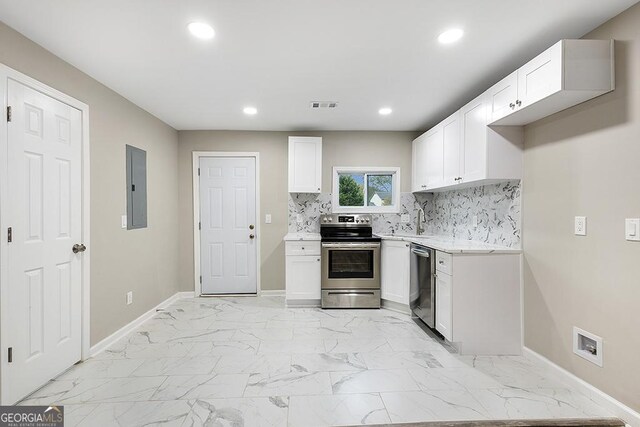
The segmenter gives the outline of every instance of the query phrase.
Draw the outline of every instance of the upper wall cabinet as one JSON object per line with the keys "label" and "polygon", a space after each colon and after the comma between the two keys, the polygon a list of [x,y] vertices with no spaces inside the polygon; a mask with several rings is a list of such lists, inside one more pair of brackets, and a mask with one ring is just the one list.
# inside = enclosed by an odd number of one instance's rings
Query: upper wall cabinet
{"label": "upper wall cabinet", "polygon": [[522,176],[523,125],[529,123],[610,91],[614,88],[613,40],[562,40],[505,78],[455,113],[416,139],[413,144],[413,172],[412,191],[437,191],[463,186],[478,185],[510,180],[519,180]]}
{"label": "upper wall cabinet", "polygon": [[321,193],[322,171],[322,137],[289,137],[288,172],[288,187],[290,193]]}
{"label": "upper wall cabinet", "polygon": [[466,105],[460,110],[418,138],[413,143],[413,161],[414,171],[412,191],[439,191],[461,186],[486,184],[508,180],[517,180],[522,178],[522,163],[523,129],[519,127],[507,127],[495,129],[488,127],[489,98],[484,94]]}
{"label": "upper wall cabinet", "polygon": [[614,45],[612,40],[563,40],[557,43],[504,79],[489,90],[491,113],[489,124],[494,125],[525,125],[613,90],[614,86]]}
{"label": "upper wall cabinet", "polygon": [[442,185],[443,173],[443,127],[439,125],[422,135],[413,142],[413,181],[412,185],[413,191],[420,191],[435,187]]}

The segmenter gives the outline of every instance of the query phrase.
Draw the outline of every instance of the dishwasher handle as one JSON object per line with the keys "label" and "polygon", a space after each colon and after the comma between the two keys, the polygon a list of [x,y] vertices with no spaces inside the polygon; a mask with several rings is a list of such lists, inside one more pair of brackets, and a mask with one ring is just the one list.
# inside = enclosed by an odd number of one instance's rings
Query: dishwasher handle
{"label": "dishwasher handle", "polygon": [[428,258],[430,257],[429,252],[419,250],[415,249],[411,249],[411,251],[412,253],[424,258]]}

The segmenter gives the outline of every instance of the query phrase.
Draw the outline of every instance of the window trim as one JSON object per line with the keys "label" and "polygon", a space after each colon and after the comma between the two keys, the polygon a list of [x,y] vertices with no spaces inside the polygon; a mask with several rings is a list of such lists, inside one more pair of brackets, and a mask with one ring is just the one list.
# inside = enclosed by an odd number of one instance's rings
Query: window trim
{"label": "window trim", "polygon": [[[374,214],[387,213],[400,213],[401,167],[359,167],[337,166],[333,167],[332,188],[332,213],[370,213]],[[378,174],[392,174],[392,186],[393,190],[391,206],[373,206],[351,207],[341,207],[339,204],[339,175],[346,173],[360,173],[373,175]]]}

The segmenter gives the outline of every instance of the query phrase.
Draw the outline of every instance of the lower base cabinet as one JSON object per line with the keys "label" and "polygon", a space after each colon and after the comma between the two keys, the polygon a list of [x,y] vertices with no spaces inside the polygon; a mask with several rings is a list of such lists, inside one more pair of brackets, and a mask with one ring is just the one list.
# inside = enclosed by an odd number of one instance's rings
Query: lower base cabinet
{"label": "lower base cabinet", "polygon": [[402,309],[409,310],[410,276],[410,244],[403,241],[384,240],[382,243],[381,266],[381,299],[402,305]]}
{"label": "lower base cabinet", "polygon": [[452,302],[451,297],[452,277],[446,273],[438,272],[436,276],[436,330],[442,334],[448,341],[453,341],[452,330]]}
{"label": "lower base cabinet", "polygon": [[286,292],[286,301],[288,305],[319,305],[321,298],[321,273],[320,242],[301,242],[285,242]]}
{"label": "lower base cabinet", "polygon": [[521,323],[520,254],[450,254],[437,251],[436,258],[436,330],[456,346],[462,355],[521,355]]}

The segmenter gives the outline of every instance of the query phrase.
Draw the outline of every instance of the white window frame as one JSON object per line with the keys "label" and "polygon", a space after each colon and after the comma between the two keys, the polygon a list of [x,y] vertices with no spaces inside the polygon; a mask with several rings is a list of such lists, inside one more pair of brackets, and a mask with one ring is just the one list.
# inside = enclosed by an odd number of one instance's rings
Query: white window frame
{"label": "white window frame", "polygon": [[[401,171],[400,167],[356,167],[341,166],[337,167],[333,167],[332,198],[332,213],[396,213],[400,212],[400,199],[401,177]],[[339,206],[339,174],[355,173],[375,175],[376,174],[392,174],[392,206],[373,206],[351,207],[343,207]],[[366,180],[365,182],[365,192],[366,194]],[[365,194],[365,203],[367,202]]]}

